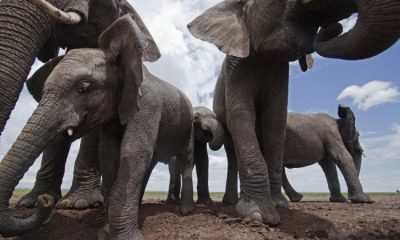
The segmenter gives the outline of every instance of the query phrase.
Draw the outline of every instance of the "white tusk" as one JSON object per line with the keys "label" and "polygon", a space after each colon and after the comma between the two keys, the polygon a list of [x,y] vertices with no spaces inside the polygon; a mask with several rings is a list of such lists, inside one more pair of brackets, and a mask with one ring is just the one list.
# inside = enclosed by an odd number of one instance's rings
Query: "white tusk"
{"label": "white tusk", "polygon": [[311,54],[307,54],[306,57],[307,67],[308,69],[312,69],[314,65],[314,60]]}
{"label": "white tusk", "polygon": [[69,137],[70,135],[70,138],[73,134],[73,129],[72,128],[68,128],[67,131]]}
{"label": "white tusk", "polygon": [[44,0],[31,0],[31,2],[44,12],[55,18],[60,22],[66,24],[77,24],[82,21],[82,17],[78,14],[74,12],[65,12],[60,10]]}

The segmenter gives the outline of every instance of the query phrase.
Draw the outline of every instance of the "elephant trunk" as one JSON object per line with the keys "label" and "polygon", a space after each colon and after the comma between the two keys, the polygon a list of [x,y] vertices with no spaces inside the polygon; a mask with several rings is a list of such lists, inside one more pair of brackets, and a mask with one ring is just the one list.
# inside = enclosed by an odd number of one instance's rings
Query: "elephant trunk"
{"label": "elephant trunk", "polygon": [[58,133],[61,124],[60,115],[57,111],[59,102],[56,97],[52,97],[47,100],[41,101],[37,108],[18,137],[16,141],[0,163],[0,235],[7,237],[19,235],[39,228],[51,213],[54,202],[53,198],[48,195],[41,195],[38,199],[38,207],[32,215],[26,218],[17,218],[12,215],[8,208],[10,199],[16,186],[46,146]]}
{"label": "elephant trunk", "polygon": [[212,134],[212,138],[209,142],[209,147],[213,150],[215,151],[221,148],[224,143],[224,139],[225,135],[224,134],[224,130],[222,126],[218,120],[214,119],[213,123],[210,130],[211,130]]}
{"label": "elephant trunk", "polygon": [[376,55],[384,51],[395,43],[400,38],[400,1],[396,0],[352,0],[357,4],[358,19],[353,29],[343,35],[331,34],[327,33],[332,37],[326,37],[326,31],[322,29],[315,40],[314,45],[315,50],[322,56],[330,58],[337,58],[349,60],[365,59]]}
{"label": "elephant trunk", "polygon": [[51,35],[55,25],[55,20],[47,16],[34,6],[28,0],[1,0],[0,5],[0,94],[0,136],[4,129],[6,123],[15,105],[35,58],[46,42]]}

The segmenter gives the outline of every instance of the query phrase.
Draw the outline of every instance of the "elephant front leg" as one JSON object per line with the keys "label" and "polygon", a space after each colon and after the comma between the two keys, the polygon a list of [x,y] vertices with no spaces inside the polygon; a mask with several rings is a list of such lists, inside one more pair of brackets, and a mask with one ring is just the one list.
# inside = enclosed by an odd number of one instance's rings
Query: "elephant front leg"
{"label": "elephant front leg", "polygon": [[208,205],[212,205],[212,201],[209,192],[208,182],[209,168],[209,162],[207,150],[207,144],[195,140],[194,149],[194,160],[196,168],[197,177],[198,179],[197,190],[198,198],[197,203]]}
{"label": "elephant front leg", "polygon": [[170,159],[168,166],[170,175],[169,188],[167,200],[166,199],[167,203],[177,203],[179,202],[181,186],[181,172],[179,168],[179,166],[177,166],[176,157],[177,156],[175,156]]}
{"label": "elephant front leg", "polygon": [[228,110],[227,121],[228,130],[232,136],[236,155],[238,158],[238,166],[240,181],[240,199],[235,208],[242,217],[248,217],[256,221],[261,221],[271,225],[277,225],[280,221],[280,217],[273,204],[271,196],[268,172],[268,167],[262,155],[259,145],[255,130],[255,110],[253,104],[240,103],[237,101],[234,107]]}
{"label": "elephant front leg", "polygon": [[100,188],[100,181],[101,175],[99,170],[98,153],[99,131],[95,130],[82,138],[79,153],[76,160],[74,170],[74,176],[72,186],[68,193],[57,202],[57,208],[66,209],[82,209],[98,207],[102,206],[104,201]]}
{"label": "elephant front leg", "polygon": [[64,174],[65,167],[65,163],[67,158],[71,143],[62,136],[59,136],[44,150],[41,167],[38,172],[36,177],[36,181],[33,189],[29,193],[25,195],[17,202],[17,206],[26,207],[30,208],[35,207],[36,202],[39,195],[48,194],[52,196],[55,201],[61,198],[61,185]]}
{"label": "elephant front leg", "polygon": [[329,147],[328,151],[329,151],[331,157],[339,168],[343,175],[345,179],[348,189],[348,195],[349,199],[354,203],[373,203],[374,201],[370,199],[368,195],[363,192],[363,189],[358,177],[352,158],[350,154],[340,140],[335,142],[339,143]]}
{"label": "elephant front leg", "polygon": [[330,201],[333,202],[347,202],[347,199],[341,194],[341,190],[336,167],[335,163],[330,159],[324,159],[319,162],[318,162],[321,167],[323,170],[327,180],[328,186],[330,193]]}
{"label": "elephant front leg", "polygon": [[227,140],[224,146],[227,156],[228,164],[227,175],[225,193],[223,197],[223,203],[228,205],[232,205],[236,204],[239,200],[238,191],[238,174],[237,161],[235,153],[231,136],[227,136]]}

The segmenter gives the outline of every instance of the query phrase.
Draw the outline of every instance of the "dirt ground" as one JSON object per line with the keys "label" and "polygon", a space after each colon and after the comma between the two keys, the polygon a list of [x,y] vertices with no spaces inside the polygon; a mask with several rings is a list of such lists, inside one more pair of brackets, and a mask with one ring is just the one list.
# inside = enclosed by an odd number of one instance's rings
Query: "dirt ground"
{"label": "dirt ground", "polygon": [[[299,203],[291,203],[289,210],[280,210],[282,224],[275,228],[271,228],[261,224],[251,223],[237,217],[234,206],[225,206],[216,201],[212,207],[197,205],[195,212],[188,216],[181,216],[177,205],[167,204],[159,199],[146,199],[141,209],[140,216],[140,222],[142,231],[147,240],[161,239],[166,240],[194,239],[221,240],[228,240],[243,239],[247,240],[270,239],[394,239],[400,239],[400,197],[396,196],[390,197],[375,197],[375,204],[330,203],[324,198],[308,197]],[[91,240],[97,239],[97,231],[102,227],[104,214],[102,209],[80,211],[72,211],[58,210],[54,212],[50,221],[37,231],[12,239],[59,240]],[[29,214],[31,210],[23,209],[13,209],[14,214],[19,216]]]}

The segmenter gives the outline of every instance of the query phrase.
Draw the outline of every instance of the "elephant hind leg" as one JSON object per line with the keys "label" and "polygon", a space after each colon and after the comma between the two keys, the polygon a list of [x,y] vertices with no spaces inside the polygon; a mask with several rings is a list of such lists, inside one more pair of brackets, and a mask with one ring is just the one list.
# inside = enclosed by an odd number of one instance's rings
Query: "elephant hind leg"
{"label": "elephant hind leg", "polygon": [[68,193],[57,202],[57,208],[66,209],[82,209],[99,207],[103,205],[104,201],[103,197],[101,193],[100,182],[101,176],[99,168],[98,152],[99,136],[99,130],[96,129],[83,137],[81,141],[79,153],[75,162],[73,183]]}
{"label": "elephant hind leg", "polygon": [[194,160],[193,158],[194,154],[194,133],[192,128],[188,143],[184,152],[180,153],[175,157],[177,157],[176,161],[178,166],[182,166],[182,184],[180,204],[180,209],[181,213],[185,215],[188,214],[194,210],[195,206],[193,198],[193,180],[192,175]]}
{"label": "elephant hind leg", "polygon": [[287,177],[285,169],[283,169],[282,178],[282,185],[286,194],[292,202],[298,202],[302,200],[303,196],[303,195],[297,192],[291,185]]}

